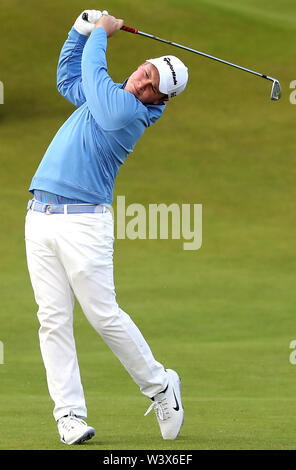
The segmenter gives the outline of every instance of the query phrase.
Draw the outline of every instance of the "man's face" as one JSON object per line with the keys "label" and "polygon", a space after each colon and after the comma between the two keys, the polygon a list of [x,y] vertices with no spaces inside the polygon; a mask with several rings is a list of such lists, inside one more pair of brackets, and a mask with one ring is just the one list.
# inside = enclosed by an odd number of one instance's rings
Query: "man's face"
{"label": "man's face", "polygon": [[157,104],[161,102],[166,100],[164,95],[159,90],[159,83],[160,79],[158,70],[154,65],[148,62],[143,63],[145,64],[140,65],[136,71],[130,76],[126,84],[125,89],[131,93],[144,104]]}

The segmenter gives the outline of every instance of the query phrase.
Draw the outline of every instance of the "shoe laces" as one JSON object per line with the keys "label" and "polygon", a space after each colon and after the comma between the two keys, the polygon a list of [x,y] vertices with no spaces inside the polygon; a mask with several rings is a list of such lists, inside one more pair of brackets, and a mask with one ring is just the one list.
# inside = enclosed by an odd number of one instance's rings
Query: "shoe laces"
{"label": "shoe laces", "polygon": [[59,424],[61,424],[66,431],[69,431],[74,428],[76,424],[83,425],[87,426],[86,422],[80,418],[79,418],[71,412],[70,413],[70,414],[64,417],[63,417],[59,420]]}
{"label": "shoe laces", "polygon": [[153,408],[158,420],[159,418],[162,422],[170,417],[170,415],[167,398],[165,396],[164,398],[153,401],[153,402],[149,407],[144,415],[145,416],[147,416],[151,411]]}

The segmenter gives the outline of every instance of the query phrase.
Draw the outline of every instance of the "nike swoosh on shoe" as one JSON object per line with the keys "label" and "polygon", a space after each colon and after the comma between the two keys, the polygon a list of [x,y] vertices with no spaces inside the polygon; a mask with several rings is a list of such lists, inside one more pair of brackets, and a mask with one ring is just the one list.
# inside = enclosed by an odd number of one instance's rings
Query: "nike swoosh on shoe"
{"label": "nike swoosh on shoe", "polygon": [[176,406],[172,408],[176,411],[179,411],[179,405],[178,401],[176,397],[175,391],[173,389],[174,399],[175,397]]}

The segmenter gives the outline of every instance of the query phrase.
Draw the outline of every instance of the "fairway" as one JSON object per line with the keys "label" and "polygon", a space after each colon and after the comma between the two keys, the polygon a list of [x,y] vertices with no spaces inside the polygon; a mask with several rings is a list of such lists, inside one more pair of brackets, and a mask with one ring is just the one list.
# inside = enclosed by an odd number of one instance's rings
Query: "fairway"
{"label": "fairway", "polygon": [[[292,424],[296,412],[296,365],[290,362],[290,342],[296,338],[295,306],[296,302],[295,207],[296,194],[295,123],[296,105],[290,101],[290,83],[296,79],[295,59],[296,5],[292,0],[181,0],[155,0],[135,6],[133,1],[108,0],[108,5],[71,0],[57,1],[11,0],[0,5],[2,38],[0,80],[4,85],[4,104],[0,104],[0,205],[2,216],[0,239],[1,269],[0,273],[1,317],[0,339],[5,354],[0,364],[0,449],[100,450],[163,449],[167,450],[296,449],[296,433]],[[183,239],[116,239],[114,256],[115,282],[118,303],[138,325],[158,360],[181,375],[185,421],[179,437],[174,441],[163,441],[154,414],[143,416],[150,404],[86,319],[78,303],[75,307],[74,326],[79,363],[88,409],[87,423],[96,429],[96,437],[80,446],[61,445],[52,412],[53,404],[48,394],[45,373],[39,348],[37,310],[27,270],[24,239],[24,224],[30,182],[50,141],[74,108],[56,90],[56,68],[60,50],[75,19],[86,8],[107,8],[110,14],[123,19],[126,25],[194,48],[278,79],[282,87],[282,99],[276,102],[270,100],[271,82],[168,45],[121,31],[109,40],[107,54],[109,73],[115,82],[123,82],[143,60],[167,54],[177,55],[189,68],[189,79],[187,91],[168,104],[163,117],[147,131],[121,169],[116,180],[114,198],[125,196],[127,205],[137,203],[148,209],[149,204],[202,204],[202,247],[197,250],[183,250]]]}

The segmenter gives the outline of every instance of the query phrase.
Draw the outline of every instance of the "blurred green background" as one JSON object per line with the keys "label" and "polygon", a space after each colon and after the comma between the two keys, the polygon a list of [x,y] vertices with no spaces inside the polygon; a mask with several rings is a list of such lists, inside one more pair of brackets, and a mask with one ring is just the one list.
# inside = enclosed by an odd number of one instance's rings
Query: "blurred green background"
{"label": "blurred green background", "polygon": [[[290,103],[290,81],[295,80],[296,4],[291,0],[156,0],[136,4],[131,0],[110,0],[105,4],[75,0],[70,1],[2,0],[0,5],[1,39],[0,79],[4,84],[4,104],[0,106],[0,192],[1,228],[0,235],[1,265],[0,278],[1,310],[0,339],[4,344],[4,364],[0,364],[0,449],[295,449],[296,367],[289,362],[291,340],[296,338],[295,309],[296,294],[295,283],[295,116],[296,106]],[[117,82],[123,81],[143,60],[168,53],[178,55],[190,69],[190,79],[186,91],[168,105],[164,117],[144,135],[119,173],[114,196],[126,195],[126,203],[203,204],[203,244],[199,251],[183,251],[182,240],[116,240],[115,245],[115,276],[118,302],[134,319],[149,343],[157,359],[181,374],[186,421],[179,438],[171,442],[161,440],[157,423],[153,416],[142,417],[149,403],[85,319],[78,304],[75,309],[75,332],[81,371],[88,407],[88,422],[96,428],[96,438],[82,446],[71,448],[59,443],[39,348],[37,311],[26,267],[24,239],[24,221],[30,181],[48,145],[60,126],[75,108],[56,91],[56,69],[59,52],[76,17],[86,8],[108,9],[111,14],[124,19],[125,24],[189,46],[279,79],[284,90],[280,102],[269,101],[270,82],[181,50],[144,38],[121,32],[110,39],[107,54],[110,75]]]}

